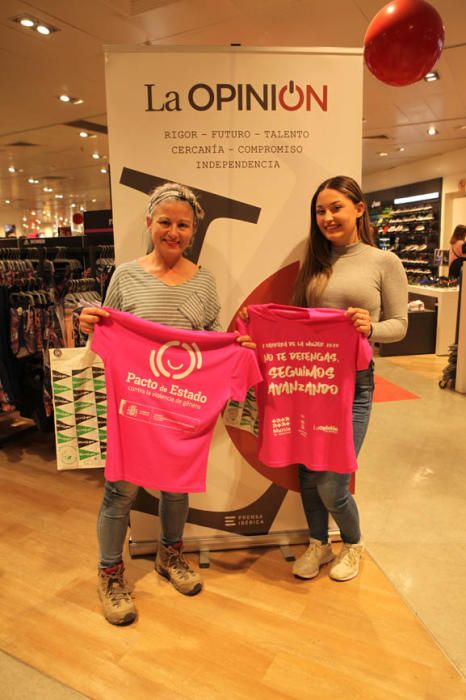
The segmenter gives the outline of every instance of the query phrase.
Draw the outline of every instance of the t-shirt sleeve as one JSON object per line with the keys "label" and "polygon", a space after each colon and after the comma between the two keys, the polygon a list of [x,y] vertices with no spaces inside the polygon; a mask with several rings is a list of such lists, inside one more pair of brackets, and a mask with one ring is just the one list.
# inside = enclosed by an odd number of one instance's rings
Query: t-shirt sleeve
{"label": "t-shirt sleeve", "polygon": [[240,334],[241,335],[250,335],[250,329],[246,321],[245,321],[238,316],[237,316],[235,320],[235,330],[237,330]]}
{"label": "t-shirt sleeve", "polygon": [[120,279],[123,272],[123,268],[117,267],[114,272],[112,276],[106,293],[104,302],[104,306],[112,308],[119,310],[123,310],[122,303],[122,299],[120,283]]}
{"label": "t-shirt sleeve", "polygon": [[252,349],[239,347],[239,354],[238,361],[231,377],[230,398],[234,400],[241,401],[245,399],[248,388],[259,383],[263,380],[259,367],[258,361],[255,353]]}
{"label": "t-shirt sleeve", "polygon": [[358,336],[357,356],[356,361],[356,368],[358,371],[367,369],[372,359],[372,348],[369,342],[366,337],[362,334],[356,331]]}
{"label": "t-shirt sleeve", "polygon": [[203,300],[205,319],[204,329],[206,330],[220,332],[222,328],[219,317],[220,309],[220,304],[215,279],[211,272],[204,268],[204,273],[207,279],[207,283]]}

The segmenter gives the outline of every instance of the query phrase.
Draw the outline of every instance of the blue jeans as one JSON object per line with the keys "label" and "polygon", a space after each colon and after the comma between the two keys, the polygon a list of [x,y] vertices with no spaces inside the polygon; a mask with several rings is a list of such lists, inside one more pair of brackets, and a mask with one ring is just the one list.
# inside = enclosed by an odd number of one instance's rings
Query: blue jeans
{"label": "blue jeans", "polygon": [[[339,528],[343,542],[351,544],[359,543],[361,537],[358,508],[355,501],[349,490],[351,475],[327,471],[320,472],[309,470],[303,465],[299,465],[299,475],[302,501],[309,528],[310,537],[325,543],[328,541],[328,513],[332,515]],[[352,410],[354,444],[356,455],[358,455],[367,431],[371,410],[374,387],[374,381],[373,362],[368,369],[356,373],[355,393]]]}
{"label": "blue jeans", "polygon": [[[129,521],[129,514],[140,487],[125,481],[112,482],[106,481],[103,499],[98,518],[97,527],[97,532],[100,554],[100,566],[105,568],[113,566],[121,562],[123,557],[123,548]],[[175,544],[182,541],[184,527],[189,509],[188,494],[180,493],[160,492],[159,514],[161,525],[160,541],[165,545]]]}

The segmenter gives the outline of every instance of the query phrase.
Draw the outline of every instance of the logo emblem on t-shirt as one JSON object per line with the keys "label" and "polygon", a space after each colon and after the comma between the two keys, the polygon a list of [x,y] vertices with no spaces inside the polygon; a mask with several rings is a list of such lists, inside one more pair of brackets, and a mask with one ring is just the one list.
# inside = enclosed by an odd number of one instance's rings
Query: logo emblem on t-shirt
{"label": "logo emblem on t-shirt", "polygon": [[[175,340],[166,343],[157,350],[151,350],[149,362],[151,370],[156,377],[162,376],[175,379],[182,379],[186,377],[194,371],[202,368],[202,355],[198,346],[196,343],[189,344]],[[186,352],[180,352],[182,348]]]}

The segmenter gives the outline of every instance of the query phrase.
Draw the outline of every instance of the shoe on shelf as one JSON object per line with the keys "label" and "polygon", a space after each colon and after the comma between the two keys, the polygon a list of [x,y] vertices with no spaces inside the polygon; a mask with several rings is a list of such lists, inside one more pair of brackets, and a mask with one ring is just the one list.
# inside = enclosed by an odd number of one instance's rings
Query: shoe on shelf
{"label": "shoe on shelf", "polygon": [[330,570],[329,575],[332,579],[339,581],[347,581],[357,576],[359,572],[361,558],[364,550],[364,546],[362,542],[354,544],[343,543],[341,550],[337,556]]}
{"label": "shoe on shelf", "polygon": [[202,589],[203,584],[200,575],[191,568],[188,561],[183,555],[181,546],[166,546],[160,543],[158,549],[155,562],[155,570],[161,575],[168,579],[179,592],[188,596],[193,596],[199,593]]}
{"label": "shoe on shelf", "polygon": [[126,625],[131,623],[137,618],[137,611],[131,595],[131,591],[124,575],[124,564],[120,563],[111,568],[98,568],[98,593],[102,604],[103,614],[108,622],[115,625]]}
{"label": "shoe on shelf", "polygon": [[294,563],[292,569],[293,575],[300,578],[309,579],[318,575],[320,567],[332,561],[335,557],[330,544],[321,542],[311,538],[310,543],[307,549]]}

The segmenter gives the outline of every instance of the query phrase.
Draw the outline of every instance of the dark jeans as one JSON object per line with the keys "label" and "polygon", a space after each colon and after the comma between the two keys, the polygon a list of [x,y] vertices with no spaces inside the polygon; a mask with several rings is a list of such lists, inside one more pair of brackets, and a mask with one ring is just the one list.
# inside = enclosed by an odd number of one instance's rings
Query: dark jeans
{"label": "dark jeans", "polygon": [[[100,567],[110,567],[122,561],[123,555],[123,548],[129,521],[129,514],[138,492],[139,486],[123,481],[110,482],[106,480],[103,501],[99,513],[97,525],[97,532],[100,554]],[[159,511],[161,527],[160,541],[165,545],[175,544],[181,541],[189,507],[188,502],[188,494],[180,493],[160,492],[160,498]]]}
{"label": "dark jeans", "polygon": [[[353,544],[359,542],[361,538],[358,509],[355,501],[349,490],[351,474],[344,474],[328,471],[320,472],[309,470],[303,465],[299,465],[299,475],[302,501],[309,528],[310,537],[325,543],[328,541],[328,513],[332,515],[339,528],[343,542]],[[353,402],[353,432],[355,452],[358,456],[367,430],[371,411],[374,386],[373,362],[370,368],[356,373],[355,395]]]}

